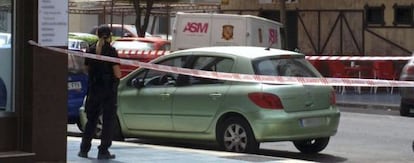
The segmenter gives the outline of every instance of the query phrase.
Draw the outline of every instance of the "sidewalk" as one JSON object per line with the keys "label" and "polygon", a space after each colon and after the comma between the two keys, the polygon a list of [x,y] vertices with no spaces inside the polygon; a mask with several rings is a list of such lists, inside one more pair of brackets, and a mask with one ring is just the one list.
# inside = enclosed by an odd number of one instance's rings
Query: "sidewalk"
{"label": "sidewalk", "polygon": [[395,90],[392,94],[388,92],[384,91],[373,93],[367,91],[359,93],[351,90],[346,92],[342,94],[341,93],[337,93],[336,99],[337,103],[338,106],[353,107],[363,108],[382,109],[386,109],[399,110],[399,107],[401,98],[399,92]]}

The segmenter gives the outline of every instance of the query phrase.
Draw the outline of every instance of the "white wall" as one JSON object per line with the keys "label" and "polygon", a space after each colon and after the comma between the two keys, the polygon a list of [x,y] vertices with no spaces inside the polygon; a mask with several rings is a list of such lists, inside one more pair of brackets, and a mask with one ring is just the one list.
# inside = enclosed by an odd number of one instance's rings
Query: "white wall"
{"label": "white wall", "polygon": [[[99,25],[98,22],[98,15],[86,14],[69,14],[69,32],[80,32],[89,33],[89,32],[94,26]],[[125,25],[126,24],[135,24],[135,15],[126,15],[122,21],[122,16],[118,16],[114,15],[112,19],[113,20],[113,24],[121,24],[122,22],[123,21]],[[155,25],[154,26],[154,34],[159,34],[159,28],[158,30],[159,24],[159,20],[157,17]],[[147,32],[151,33],[152,23],[154,18],[150,16],[149,25],[147,31]],[[108,14],[106,17],[106,23],[110,23],[111,19],[111,18]],[[170,30],[172,27],[174,22],[174,18],[170,18]],[[142,20],[142,22],[144,18],[143,16]]]}
{"label": "white wall", "polygon": [[94,26],[98,25],[98,15],[84,14],[69,14],[69,32],[80,32],[89,33],[89,32]]}

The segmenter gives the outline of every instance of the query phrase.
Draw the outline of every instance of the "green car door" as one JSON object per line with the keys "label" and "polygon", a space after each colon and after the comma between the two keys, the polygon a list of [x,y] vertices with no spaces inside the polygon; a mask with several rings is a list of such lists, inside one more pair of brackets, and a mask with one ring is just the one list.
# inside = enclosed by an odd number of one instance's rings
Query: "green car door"
{"label": "green car door", "polygon": [[[188,84],[178,87],[173,96],[174,100],[172,112],[172,116],[174,125],[174,130],[182,132],[201,132],[206,131],[211,124],[219,108],[221,103],[224,99],[229,86],[226,81],[214,79],[201,78],[190,76],[184,76],[183,81]],[[229,72],[233,64],[233,60],[215,57],[201,56],[196,59],[192,69],[210,71]]]}
{"label": "green car door", "polygon": [[150,84],[152,82],[149,80],[157,80],[160,78],[156,76],[151,79],[145,79],[147,83],[144,87],[138,88],[132,86],[124,88],[119,91],[119,108],[122,114],[125,124],[128,129],[135,130],[172,130],[171,108],[172,100],[170,95],[175,91],[175,87],[162,85]]}
{"label": "green car door", "polygon": [[[123,118],[123,120],[127,128],[131,130],[139,130],[168,131],[173,130],[173,125],[171,117],[172,113],[171,109],[173,101],[172,95],[176,91],[175,80],[178,75],[160,71],[147,69],[141,69],[129,78],[130,82],[129,86],[125,86],[119,90],[119,108]],[[183,65],[186,57],[175,57],[177,58],[167,59],[159,62],[160,65],[163,65],[179,67]]]}
{"label": "green car door", "polygon": [[229,86],[224,84],[204,84],[202,85],[194,86],[189,86],[179,87],[174,94],[173,114],[173,118],[174,126],[175,131],[192,132],[202,132],[206,130],[211,124],[214,117],[218,110],[227,90]]}
{"label": "green car door", "polygon": [[126,127],[132,130],[172,130],[171,108],[172,100],[170,96],[175,89],[175,87],[166,87],[162,86],[160,87],[146,87],[138,89],[133,87],[124,89],[119,92],[120,99],[119,103]]}

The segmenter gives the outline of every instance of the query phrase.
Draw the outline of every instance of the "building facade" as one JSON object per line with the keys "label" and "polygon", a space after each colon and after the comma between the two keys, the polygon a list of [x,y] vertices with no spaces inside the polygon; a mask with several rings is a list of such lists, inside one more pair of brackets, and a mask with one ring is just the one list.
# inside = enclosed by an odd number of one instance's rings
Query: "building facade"
{"label": "building facade", "polygon": [[[358,56],[362,55],[367,56],[405,56],[412,55],[414,48],[412,44],[414,37],[414,18],[413,14],[414,6],[412,0],[333,0],[328,2],[325,0],[286,0],[286,30],[288,34],[287,40],[288,44],[287,49],[293,50],[295,48],[308,55],[353,55]],[[275,20],[279,20],[279,15],[280,7],[279,0],[227,0],[221,6],[221,12],[225,13],[257,15]]]}
{"label": "building facade", "polygon": [[39,37],[38,30],[38,2],[43,0],[0,0],[0,109],[0,162],[66,162],[66,118],[67,108],[66,104],[67,100],[67,56],[28,44],[29,40],[37,41]]}
{"label": "building facade", "polygon": [[[38,40],[39,36],[38,30],[39,14],[38,5],[40,1],[51,1],[49,0],[0,0],[0,162],[66,162],[67,100],[67,56],[28,44],[29,40]],[[414,6],[412,0],[333,0],[328,2],[324,0],[286,0],[286,22],[285,26],[287,49],[293,50],[297,48],[307,55],[348,55],[381,56],[410,56],[414,50],[412,43],[414,38]],[[247,14],[260,16],[275,20],[279,20],[280,7],[279,0],[221,0],[219,13]],[[108,19],[114,19],[118,23],[132,21],[119,15],[111,18],[104,14],[100,16],[89,16],[77,15],[76,20],[69,20],[72,31],[86,31],[90,26],[108,22]],[[195,12],[208,11],[203,8],[196,8]],[[88,27],[83,26],[86,18],[89,22]],[[215,11],[214,5],[207,10]]]}

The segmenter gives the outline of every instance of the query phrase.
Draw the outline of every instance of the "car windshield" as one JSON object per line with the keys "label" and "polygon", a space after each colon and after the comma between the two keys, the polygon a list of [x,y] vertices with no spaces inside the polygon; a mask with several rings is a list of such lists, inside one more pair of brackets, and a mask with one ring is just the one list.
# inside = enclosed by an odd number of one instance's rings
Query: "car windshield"
{"label": "car windshield", "polygon": [[281,58],[262,58],[253,62],[254,70],[255,70],[255,74],[260,75],[281,76],[307,77],[319,77],[321,76],[317,72],[313,71],[311,64],[304,59],[305,58],[291,57],[283,57]]}
{"label": "car windshield", "polygon": [[154,47],[153,43],[148,42],[136,41],[116,41],[111,45],[114,47],[118,50],[153,50],[154,48]]}
{"label": "car windshield", "polygon": [[137,35],[137,31],[135,26],[131,25],[124,25],[124,28],[128,29],[130,32],[136,35]]}

